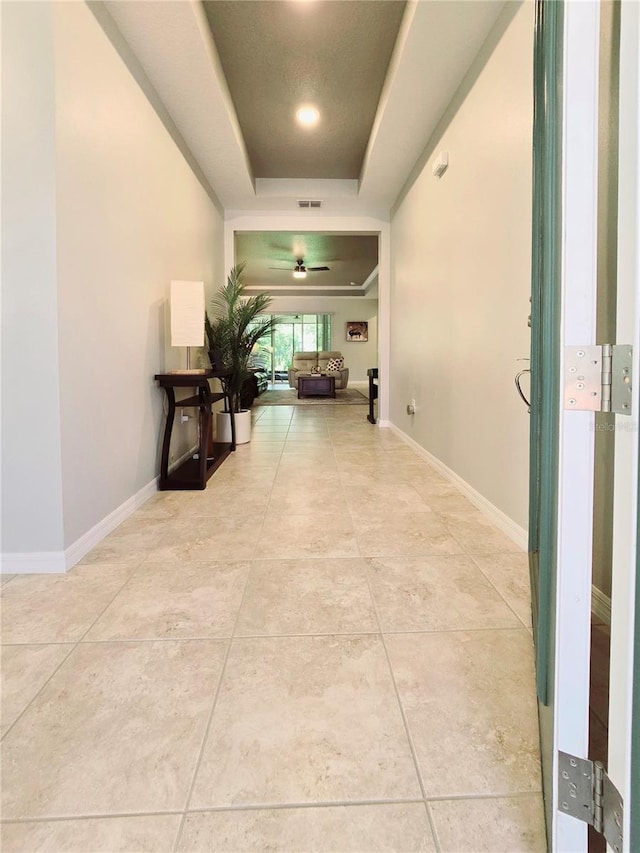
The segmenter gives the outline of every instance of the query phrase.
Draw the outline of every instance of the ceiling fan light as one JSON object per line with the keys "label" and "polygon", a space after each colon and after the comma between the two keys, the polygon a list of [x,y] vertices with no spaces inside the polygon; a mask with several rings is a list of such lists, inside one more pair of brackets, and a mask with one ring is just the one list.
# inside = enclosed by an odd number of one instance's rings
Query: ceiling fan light
{"label": "ceiling fan light", "polygon": [[306,270],[302,270],[296,269],[293,273],[293,277],[297,279],[302,279],[306,278]]}

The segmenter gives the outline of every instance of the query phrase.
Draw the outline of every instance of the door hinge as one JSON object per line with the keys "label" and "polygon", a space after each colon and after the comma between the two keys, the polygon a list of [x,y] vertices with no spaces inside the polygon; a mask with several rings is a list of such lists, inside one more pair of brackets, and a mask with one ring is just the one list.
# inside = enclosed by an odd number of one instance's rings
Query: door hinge
{"label": "door hinge", "polygon": [[606,344],[580,347],[572,346],[565,347],[564,408],[571,410],[611,412],[618,414],[631,415],[632,377],[632,360],[633,350],[631,345],[616,345]]}
{"label": "door hinge", "polygon": [[616,853],[622,853],[623,831],[623,800],[600,762],[594,762],[559,751],[558,774],[558,807],[560,811],[587,823],[593,826],[595,830],[604,836],[607,842]]}

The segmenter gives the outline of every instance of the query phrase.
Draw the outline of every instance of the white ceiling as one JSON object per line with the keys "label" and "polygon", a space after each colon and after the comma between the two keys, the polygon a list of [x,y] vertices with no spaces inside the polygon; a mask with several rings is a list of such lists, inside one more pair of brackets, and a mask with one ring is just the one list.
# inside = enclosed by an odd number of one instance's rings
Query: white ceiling
{"label": "white ceiling", "polygon": [[[336,147],[341,145],[335,134],[328,134],[324,146],[314,146],[314,177],[277,177],[284,168],[261,163],[261,172],[275,177],[255,177],[219,55],[203,5],[193,0],[106,0],[102,4],[139,63],[208,184],[226,212],[283,211],[298,212],[298,199],[321,200],[324,213],[387,216],[448,104],[505,4],[496,0],[408,0],[386,73],[358,178],[336,179]],[[357,5],[361,30],[369,6],[371,28],[394,17],[375,15],[375,6],[397,0],[262,0],[260,6],[278,13],[277,49],[266,36],[262,45],[252,24],[252,52],[264,50],[253,65],[258,71],[273,62],[273,51],[291,50],[287,68],[303,62],[306,74],[311,63],[321,79],[330,79],[339,64],[328,49],[314,51],[312,38],[300,49],[301,26],[308,32],[322,32],[323,48],[335,27],[335,44],[344,50],[344,22],[358,18],[335,14],[341,6]],[[294,131],[279,118],[268,127],[275,140],[271,150],[281,156],[287,146],[298,163],[305,161],[296,147],[308,145],[308,130]],[[366,96],[367,76],[355,74],[348,87],[339,81],[325,87],[332,97],[349,99],[350,109]],[[287,95],[286,87],[259,87],[261,114],[280,116],[291,107],[281,102]],[[252,2],[219,0],[233,7],[235,26],[222,29],[230,39],[238,39],[238,15],[251,15]],[[364,296],[366,279],[360,267],[350,272],[346,258],[340,265],[340,282],[358,281],[360,294]],[[266,249],[262,271],[255,269],[254,285],[267,276],[268,266],[278,266],[283,256]],[[326,254],[341,258],[344,247],[325,242]],[[272,286],[293,284],[287,271]],[[233,42],[220,46],[224,55],[233,49]],[[317,272],[314,290],[323,290],[317,278],[328,274]],[[371,32],[371,45],[380,44]]]}

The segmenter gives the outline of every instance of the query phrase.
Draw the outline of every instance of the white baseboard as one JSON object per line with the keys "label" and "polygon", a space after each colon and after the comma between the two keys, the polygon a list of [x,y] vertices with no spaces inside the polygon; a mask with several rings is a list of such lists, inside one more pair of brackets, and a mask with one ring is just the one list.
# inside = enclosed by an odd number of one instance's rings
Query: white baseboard
{"label": "white baseboard", "polygon": [[128,499],[88,531],[65,550],[65,571],[77,563],[91,550],[149,499],[157,490],[157,477]]}
{"label": "white baseboard", "polygon": [[154,479],[88,531],[64,551],[52,552],[17,553],[2,553],[0,565],[3,574],[49,573],[60,573],[65,572],[77,563],[93,548],[112,531],[142,505],[157,491],[157,478]]}
{"label": "white baseboard", "polygon": [[[0,555],[0,574],[55,573],[65,572],[76,564],[93,548],[97,545],[111,532],[146,502],[157,491],[158,477],[153,480],[128,499],[78,539],[64,551],[54,552],[14,553],[5,553]],[[169,470],[171,472],[196,452],[198,447],[194,446],[184,453],[170,465]]]}
{"label": "white baseboard", "polygon": [[592,585],[592,598],[591,607],[592,613],[607,625],[611,625],[611,598],[604,593],[595,586]]}
{"label": "white baseboard", "polygon": [[468,499],[473,504],[524,551],[528,551],[528,534],[526,530],[517,524],[503,512],[495,506],[451,469],[425,449],[391,422],[380,422],[380,426],[388,427],[416,452],[420,456],[428,462],[463,493]]}

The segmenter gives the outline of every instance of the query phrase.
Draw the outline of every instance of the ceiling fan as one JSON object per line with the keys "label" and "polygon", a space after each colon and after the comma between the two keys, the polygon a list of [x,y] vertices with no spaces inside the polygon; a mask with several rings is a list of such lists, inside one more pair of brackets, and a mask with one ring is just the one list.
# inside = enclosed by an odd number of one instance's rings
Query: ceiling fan
{"label": "ceiling fan", "polygon": [[[328,271],[331,269],[327,266],[317,266],[313,267],[309,266],[305,266],[303,258],[298,258],[292,271],[295,278],[304,278],[307,272],[324,271]],[[291,267],[283,268],[269,267],[269,269],[276,269],[286,271],[291,271]]]}

